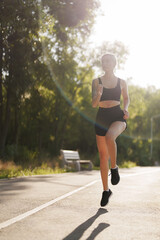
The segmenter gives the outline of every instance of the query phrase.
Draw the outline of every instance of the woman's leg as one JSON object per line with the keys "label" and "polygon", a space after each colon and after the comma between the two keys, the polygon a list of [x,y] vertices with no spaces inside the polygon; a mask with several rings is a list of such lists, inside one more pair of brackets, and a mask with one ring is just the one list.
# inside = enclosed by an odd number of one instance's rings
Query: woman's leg
{"label": "woman's leg", "polygon": [[118,136],[124,131],[126,127],[126,123],[125,122],[115,121],[117,122],[113,122],[109,128],[106,134],[106,140],[108,152],[111,160],[111,168],[115,168],[116,167],[117,151],[117,145],[115,141]]}
{"label": "woman's leg", "polygon": [[100,165],[101,177],[103,185],[103,187],[104,191],[109,189],[108,186],[108,168],[109,168],[108,164],[109,156],[106,142],[106,138],[107,137],[103,136],[96,135],[97,145],[99,153],[100,159]]}

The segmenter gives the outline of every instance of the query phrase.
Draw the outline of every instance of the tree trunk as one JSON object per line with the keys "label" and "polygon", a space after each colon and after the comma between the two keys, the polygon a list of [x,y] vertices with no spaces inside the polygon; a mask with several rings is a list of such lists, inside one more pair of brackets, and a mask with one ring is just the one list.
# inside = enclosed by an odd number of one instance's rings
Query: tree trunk
{"label": "tree trunk", "polygon": [[40,120],[38,124],[39,125],[38,130],[38,159],[40,160],[41,159],[42,147],[42,127],[41,126],[42,124]]}
{"label": "tree trunk", "polygon": [[7,97],[6,102],[5,117],[3,126],[2,135],[1,143],[0,148],[2,158],[4,155],[5,146],[8,132],[9,124],[10,120],[10,116],[11,100],[12,89],[13,73],[12,69],[13,67],[13,61],[12,63],[13,59],[12,54],[10,55],[9,70],[9,77],[8,79],[6,91],[7,91]]}
{"label": "tree trunk", "polygon": [[2,42],[3,44],[2,35],[2,27],[0,24],[0,144],[1,146],[2,137],[3,121],[3,100],[2,85],[2,61],[3,49]]}
{"label": "tree trunk", "polygon": [[15,118],[14,133],[14,143],[16,148],[16,152],[17,152],[18,146],[19,137],[20,127],[20,108],[18,104],[18,102],[17,100],[15,107]]}
{"label": "tree trunk", "polygon": [[9,125],[10,119],[10,109],[11,99],[11,95],[10,86],[7,91],[7,97],[6,110],[5,117],[5,121],[3,129],[1,144],[1,154],[3,158],[5,146],[8,132]]}

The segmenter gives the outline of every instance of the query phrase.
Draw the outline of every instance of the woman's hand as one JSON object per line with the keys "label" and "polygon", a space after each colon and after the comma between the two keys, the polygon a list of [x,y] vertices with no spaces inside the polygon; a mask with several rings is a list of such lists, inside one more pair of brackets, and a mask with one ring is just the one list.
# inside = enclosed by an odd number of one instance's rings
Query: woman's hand
{"label": "woman's hand", "polygon": [[103,92],[103,85],[102,84],[98,84],[98,87],[97,91],[98,95],[100,95],[101,96]]}
{"label": "woman's hand", "polygon": [[129,112],[127,110],[123,110],[124,114],[123,118],[126,119],[130,118],[129,117]]}

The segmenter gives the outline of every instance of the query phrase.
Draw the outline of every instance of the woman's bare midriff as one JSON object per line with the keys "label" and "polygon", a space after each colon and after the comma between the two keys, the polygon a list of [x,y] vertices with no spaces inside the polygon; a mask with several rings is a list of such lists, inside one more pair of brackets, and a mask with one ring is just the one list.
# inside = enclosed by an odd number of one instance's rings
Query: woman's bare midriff
{"label": "woman's bare midriff", "polygon": [[107,100],[108,101],[103,101],[99,102],[99,107],[104,108],[109,108],[120,105],[120,102],[119,101]]}

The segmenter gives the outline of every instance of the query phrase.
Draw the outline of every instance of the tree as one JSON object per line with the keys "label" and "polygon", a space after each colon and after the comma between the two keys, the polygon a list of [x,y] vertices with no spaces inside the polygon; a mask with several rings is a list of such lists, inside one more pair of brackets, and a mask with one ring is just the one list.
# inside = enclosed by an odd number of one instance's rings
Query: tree
{"label": "tree", "polygon": [[16,142],[18,137],[19,115],[21,100],[22,97],[33,82],[31,75],[32,68],[40,53],[40,45],[36,38],[38,37],[38,12],[34,1],[12,1],[8,0],[6,1],[1,1],[0,6],[0,23],[1,41],[0,68],[1,75],[0,88],[0,110],[1,114],[0,121],[1,125],[0,144],[1,155],[3,155],[9,128],[11,118],[13,114],[11,111],[14,111],[15,115],[14,117],[15,121],[15,132],[14,130],[15,138]]}
{"label": "tree", "polygon": [[[89,32],[93,22],[94,16],[94,10],[98,5],[97,1],[85,0],[82,2],[77,0],[69,1],[41,1],[36,0],[32,1],[28,0],[27,1],[19,0],[13,2],[9,0],[4,1],[2,0],[0,4],[0,48],[1,46],[0,58],[0,146],[1,155],[5,154],[4,153],[5,144],[18,144],[19,138],[23,142],[21,136],[21,132],[23,132],[23,126],[24,110],[21,108],[27,105],[24,104],[36,97],[37,108],[35,108],[35,124],[38,120],[37,127],[37,132],[39,132],[39,149],[41,149],[43,136],[41,130],[44,125],[43,113],[40,111],[38,103],[39,101],[43,104],[46,100],[46,95],[41,93],[43,88],[45,94],[49,90],[54,91],[54,103],[53,107],[54,111],[54,118],[50,121],[54,122],[54,137],[56,141],[55,145],[59,146],[60,138],[58,141],[59,132],[65,127],[65,123],[70,110],[70,106],[66,104],[57,87],[53,82],[44,63],[43,52],[42,44],[46,46],[51,57],[59,83],[63,84],[64,77],[71,82],[65,85],[67,91],[74,100],[75,90],[77,85],[75,71],[77,71],[78,64],[75,58],[80,45]],[[61,116],[66,114],[66,118],[62,118]],[[73,88],[69,85],[73,83]],[[43,115],[38,117],[39,113]],[[70,71],[66,72],[69,67]],[[57,118],[61,120],[59,123]]]}

